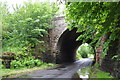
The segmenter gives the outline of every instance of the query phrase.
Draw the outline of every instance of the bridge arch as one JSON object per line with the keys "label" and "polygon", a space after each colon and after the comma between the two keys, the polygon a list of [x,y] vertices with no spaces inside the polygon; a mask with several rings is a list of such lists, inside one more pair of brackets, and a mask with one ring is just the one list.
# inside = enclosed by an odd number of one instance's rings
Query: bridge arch
{"label": "bridge arch", "polygon": [[[70,32],[69,29],[65,30],[60,37],[57,44],[57,49],[59,50],[59,54],[58,52],[56,63],[67,63],[74,62],[76,59],[76,51],[81,44],[82,44],[82,40],[76,41],[76,40],[78,37],[79,36],[85,32],[81,32],[77,33],[76,34],[77,28],[73,28],[75,29],[72,29]],[[91,41],[92,40],[88,40],[87,43],[90,43]]]}

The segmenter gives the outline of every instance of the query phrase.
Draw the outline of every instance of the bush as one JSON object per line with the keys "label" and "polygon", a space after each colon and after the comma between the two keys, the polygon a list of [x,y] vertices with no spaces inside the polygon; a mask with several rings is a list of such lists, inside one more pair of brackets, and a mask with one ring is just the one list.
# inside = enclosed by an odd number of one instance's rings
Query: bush
{"label": "bush", "polygon": [[24,58],[24,59],[17,60],[13,60],[11,63],[11,68],[21,68],[25,67],[30,68],[37,66],[39,66],[43,64],[43,62],[37,59]]}
{"label": "bush", "polygon": [[5,67],[2,63],[2,61],[4,60],[0,59],[0,69],[6,68]]}
{"label": "bush", "polygon": [[[56,14],[58,10],[57,4],[53,3],[47,3],[49,2],[41,3],[37,1],[33,3],[32,2],[31,0],[30,1],[23,4],[23,6],[20,6],[20,7],[16,5],[15,9],[14,7],[14,12],[10,13],[5,3],[4,4],[5,5],[0,5],[1,12],[2,18],[2,29],[3,27],[2,36],[3,34],[2,38],[3,52],[9,51],[7,52],[12,52],[16,53],[16,55],[15,60],[12,60],[11,64],[11,68],[17,68],[26,67],[30,68],[36,66],[40,66],[43,62],[39,60],[34,58],[30,53],[33,53],[34,51],[35,46],[38,44],[44,43],[43,38],[44,36],[48,34],[48,29],[50,29],[54,27],[48,23],[52,22],[52,21]],[[40,47],[40,50],[44,51],[44,49]],[[3,4],[3,3],[0,2],[0,4]]]}
{"label": "bush", "polygon": [[[3,26],[2,24],[3,30],[3,41],[2,39],[3,45],[3,51],[8,51],[15,52],[15,53],[19,50],[20,50],[24,47],[25,47],[30,50],[30,49],[35,47],[36,45],[41,43],[43,42],[42,40],[43,36],[44,36],[48,33],[48,29],[55,27],[49,24],[53,19],[55,17],[56,13],[58,10],[58,8],[56,4],[48,3],[49,2],[40,3],[42,2],[37,2],[37,1],[33,3],[29,1],[30,2],[24,3],[24,5],[20,7],[16,6],[13,13],[8,12],[10,11],[5,11],[7,12],[5,16],[3,12],[2,14],[4,15],[2,18]],[[7,10],[5,6],[4,5],[5,10]],[[2,7],[1,5],[0,7]]]}
{"label": "bush", "polygon": [[23,67],[20,61],[14,60],[11,62],[11,68],[18,68]]}
{"label": "bush", "polygon": [[31,68],[37,66],[39,66],[43,64],[43,62],[37,59],[34,59],[36,58],[29,53],[19,53],[15,58],[15,60],[12,60],[11,64],[11,68],[20,68],[24,67]]}

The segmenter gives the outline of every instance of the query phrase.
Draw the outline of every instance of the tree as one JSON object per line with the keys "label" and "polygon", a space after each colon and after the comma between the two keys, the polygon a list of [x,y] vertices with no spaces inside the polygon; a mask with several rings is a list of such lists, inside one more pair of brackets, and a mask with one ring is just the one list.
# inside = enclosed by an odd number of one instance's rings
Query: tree
{"label": "tree", "polygon": [[74,28],[75,27],[79,28],[78,29],[77,32],[80,32],[85,31],[85,33],[84,34],[79,36],[77,40],[81,40],[81,39],[85,41],[83,42],[87,42],[87,40],[91,39],[93,40],[91,44],[93,44],[93,43],[97,45],[98,46],[99,46],[100,38],[101,37],[104,35],[107,35],[109,32],[109,35],[104,44],[104,52],[105,54],[108,50],[110,45],[110,42],[114,41],[118,39],[119,39],[120,33],[120,2],[70,2],[66,3],[67,10],[66,13],[66,15],[67,18],[66,19],[69,23],[68,27],[70,30]]}
{"label": "tree", "polygon": [[[55,27],[49,24],[53,19],[55,17],[56,13],[58,10],[57,4],[53,3],[45,2],[42,3],[37,1],[33,3],[29,1],[29,2],[24,3],[24,5],[20,7],[16,6],[13,13],[8,13],[2,18],[3,22],[3,26],[2,24],[3,30],[3,41],[2,39],[3,45],[3,51],[17,51],[23,49],[23,47],[30,48],[35,47],[39,42],[39,44],[45,42],[42,40],[43,36],[44,36],[48,33],[48,29]],[[3,9],[6,10],[8,9]],[[5,8],[7,8],[6,6]],[[3,13],[4,15],[4,12]]]}

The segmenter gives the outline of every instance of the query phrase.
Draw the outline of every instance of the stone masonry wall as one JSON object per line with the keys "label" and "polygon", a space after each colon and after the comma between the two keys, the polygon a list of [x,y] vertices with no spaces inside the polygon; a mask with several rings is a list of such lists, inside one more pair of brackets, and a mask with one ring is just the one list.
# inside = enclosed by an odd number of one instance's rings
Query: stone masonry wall
{"label": "stone masonry wall", "polygon": [[54,57],[56,57],[57,49],[57,43],[61,35],[67,28],[66,29],[67,23],[65,23],[64,19],[66,18],[63,16],[60,17],[58,17],[54,19],[54,22],[52,22],[52,25],[56,27],[54,28],[49,30],[49,36],[50,40],[49,47],[51,51],[51,53],[52,53]]}
{"label": "stone masonry wall", "polygon": [[[65,21],[65,17],[64,16],[60,16],[60,17],[53,18],[55,19],[50,23],[48,23],[52,25],[56,28],[49,29],[48,31],[48,35],[47,35],[43,38],[43,42],[44,41],[46,42],[37,45],[36,48],[35,53],[37,58],[38,58],[45,62],[49,62],[56,63],[56,56],[58,52],[57,47],[57,43],[59,39],[59,38],[61,35],[66,29],[67,23],[65,23],[64,19]],[[42,48],[43,50],[43,51],[39,49]]]}

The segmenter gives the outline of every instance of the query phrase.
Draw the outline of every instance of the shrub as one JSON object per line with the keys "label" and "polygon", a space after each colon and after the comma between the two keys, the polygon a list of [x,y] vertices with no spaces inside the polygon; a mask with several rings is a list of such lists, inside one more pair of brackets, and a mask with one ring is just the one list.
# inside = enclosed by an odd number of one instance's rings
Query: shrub
{"label": "shrub", "polygon": [[[2,39],[3,45],[3,51],[8,51],[15,52],[15,53],[19,50],[20,50],[25,47],[26,47],[27,50],[31,50],[33,48],[38,44],[40,44],[44,42],[42,39],[44,35],[45,36],[48,32],[48,29],[55,27],[49,24],[53,19],[55,17],[56,13],[58,10],[57,4],[53,3],[50,3],[46,2],[42,3],[37,1],[33,3],[29,1],[29,2],[24,3],[23,6],[20,7],[16,6],[13,13],[11,13],[8,11],[6,11],[6,15],[5,13],[1,13],[5,16],[2,16],[2,18],[3,26],[2,24],[3,30],[3,41]],[[7,7],[5,6],[4,5],[5,11]],[[2,7],[1,5],[0,7]]]}
{"label": "shrub", "polygon": [[20,68],[24,67],[31,68],[37,66],[39,66],[43,64],[43,62],[37,59],[34,59],[36,58],[29,53],[19,53],[15,58],[15,60],[12,60],[11,64],[11,68]]}

